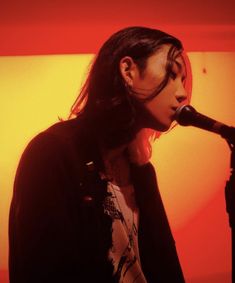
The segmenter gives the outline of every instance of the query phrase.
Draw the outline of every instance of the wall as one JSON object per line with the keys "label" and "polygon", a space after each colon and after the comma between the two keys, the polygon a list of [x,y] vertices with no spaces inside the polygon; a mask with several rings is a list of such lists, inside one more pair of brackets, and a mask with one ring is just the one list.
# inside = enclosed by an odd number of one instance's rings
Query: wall
{"label": "wall", "polygon": [[[157,171],[160,188],[174,234],[185,275],[189,283],[218,282],[228,283],[231,268],[230,257],[230,237],[223,193],[225,182],[228,177],[229,169],[229,150],[227,144],[217,135],[194,128],[177,126],[167,134],[163,134],[154,144],[152,161]],[[19,158],[28,141],[36,134],[50,125],[58,121],[58,117],[66,118],[70,108],[86,75],[86,69],[93,55],[49,55],[47,56],[30,56],[0,57],[0,131],[1,135],[0,152],[0,193],[1,197],[0,208],[0,282],[7,283],[6,275],[8,247],[7,237],[8,215],[14,177]],[[199,111],[207,115],[230,125],[235,125],[235,109],[233,73],[235,68],[235,53],[229,52],[196,52],[188,54],[192,63],[193,77],[193,89],[192,104]]]}

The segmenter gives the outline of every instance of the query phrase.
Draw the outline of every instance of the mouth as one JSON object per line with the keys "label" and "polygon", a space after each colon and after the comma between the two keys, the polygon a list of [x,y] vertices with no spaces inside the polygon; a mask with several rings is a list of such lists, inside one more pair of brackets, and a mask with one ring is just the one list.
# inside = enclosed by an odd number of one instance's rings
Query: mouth
{"label": "mouth", "polygon": [[173,112],[172,116],[172,120],[175,120],[176,116],[176,112],[178,108],[179,107],[171,107],[171,108]]}
{"label": "mouth", "polygon": [[178,109],[178,106],[175,106],[170,108],[175,111]]}
{"label": "mouth", "polygon": [[177,107],[171,107],[171,109],[173,113],[172,117],[173,115],[175,118],[176,110],[179,108]]}

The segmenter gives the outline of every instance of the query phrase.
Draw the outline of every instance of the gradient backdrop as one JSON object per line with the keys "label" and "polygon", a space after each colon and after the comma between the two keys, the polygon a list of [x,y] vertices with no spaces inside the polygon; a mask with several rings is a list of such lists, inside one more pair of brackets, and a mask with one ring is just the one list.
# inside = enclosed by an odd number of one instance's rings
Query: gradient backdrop
{"label": "gradient backdrop", "polygon": [[[8,239],[8,216],[14,178],[18,162],[23,150],[31,138],[45,128],[58,121],[58,117],[66,118],[82,84],[87,74],[87,68],[102,42],[111,34],[122,27],[132,25],[143,25],[163,29],[179,37],[184,42],[192,65],[193,81],[193,91],[191,104],[199,111],[222,122],[235,126],[235,86],[234,82],[235,58],[235,20],[233,2],[215,1],[212,7],[209,1],[195,1],[188,3],[184,0],[179,3],[168,1],[160,4],[156,1],[120,1],[110,4],[89,1],[85,3],[56,1],[33,3],[25,1],[21,2],[0,3],[0,130],[0,282],[7,283]],[[152,161],[156,169],[160,188],[175,238],[184,273],[189,283],[230,283],[231,251],[230,232],[225,208],[224,187],[229,174],[229,163],[230,153],[226,142],[216,135],[196,128],[178,126],[168,133],[163,135],[154,143]]]}

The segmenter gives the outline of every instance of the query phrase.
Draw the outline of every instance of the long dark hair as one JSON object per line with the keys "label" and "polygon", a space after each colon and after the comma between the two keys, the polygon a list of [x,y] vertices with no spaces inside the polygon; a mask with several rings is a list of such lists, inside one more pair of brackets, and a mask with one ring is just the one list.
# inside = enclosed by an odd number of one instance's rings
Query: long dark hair
{"label": "long dark hair", "polygon": [[168,81],[175,54],[176,53],[182,52],[182,44],[178,39],[162,31],[144,27],[129,27],[121,30],[112,35],[103,45],[96,57],[91,68],[87,79],[77,99],[71,109],[71,115],[84,115],[94,122],[93,125],[103,140],[104,146],[113,147],[129,141],[135,136],[138,127],[137,122],[138,112],[136,108],[136,102],[130,94],[120,73],[119,68],[119,63],[122,58],[129,55],[137,65],[141,74],[145,70],[147,59],[152,55],[164,44],[172,44],[168,54],[168,60],[166,68],[166,76],[153,96],[157,95],[166,85]]}

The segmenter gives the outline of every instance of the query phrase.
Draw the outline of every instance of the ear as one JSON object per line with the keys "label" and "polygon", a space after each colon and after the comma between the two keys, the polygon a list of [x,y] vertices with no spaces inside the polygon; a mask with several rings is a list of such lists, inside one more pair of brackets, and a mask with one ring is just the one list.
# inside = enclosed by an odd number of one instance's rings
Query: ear
{"label": "ear", "polygon": [[133,59],[129,56],[124,56],[120,61],[119,66],[121,75],[125,82],[126,83],[130,86],[133,86],[133,81],[135,78],[137,74],[138,70],[138,68],[136,64]]}

